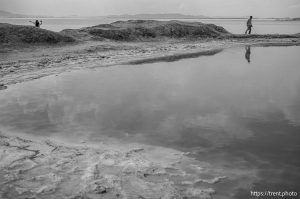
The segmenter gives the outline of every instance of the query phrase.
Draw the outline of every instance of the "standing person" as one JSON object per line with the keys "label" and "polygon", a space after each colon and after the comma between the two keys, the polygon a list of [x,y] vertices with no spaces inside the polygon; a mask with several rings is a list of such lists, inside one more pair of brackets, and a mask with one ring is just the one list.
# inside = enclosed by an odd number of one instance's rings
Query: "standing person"
{"label": "standing person", "polygon": [[[251,34],[251,30],[252,30],[252,16],[250,16],[250,18],[247,20],[247,29],[246,31],[245,34],[247,34],[247,32],[248,32],[248,34]],[[248,32],[249,31],[249,32]]]}
{"label": "standing person", "polygon": [[38,21],[39,20],[34,21],[36,22],[28,21],[34,24],[36,26],[34,27],[40,28],[40,27],[42,24],[42,20]]}

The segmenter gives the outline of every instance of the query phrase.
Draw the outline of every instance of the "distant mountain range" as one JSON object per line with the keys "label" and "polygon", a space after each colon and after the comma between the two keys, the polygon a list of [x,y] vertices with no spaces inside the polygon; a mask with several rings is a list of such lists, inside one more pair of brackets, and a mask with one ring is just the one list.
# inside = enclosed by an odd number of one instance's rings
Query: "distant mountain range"
{"label": "distant mountain range", "polygon": [[[100,17],[116,18],[123,19],[121,18],[132,19],[193,19],[210,18],[205,16],[200,15],[198,16],[190,15],[186,15],[174,13],[170,13],[172,14],[142,14],[130,15],[126,14],[122,15],[116,15],[102,16]],[[41,17],[52,17],[50,16],[38,16],[30,15],[18,14],[0,10],[0,18],[22,18]],[[78,18],[81,16],[63,16],[66,17],[73,17]],[[93,17],[98,17],[96,16],[90,16]]]}
{"label": "distant mountain range", "polygon": [[33,18],[37,17],[40,18],[44,17],[45,18],[50,16],[40,16],[30,15],[18,14],[5,11],[1,10],[0,11],[0,18]]}
{"label": "distant mountain range", "polygon": [[206,16],[200,15],[196,16],[192,15],[187,15],[175,13],[171,13],[169,14],[141,14],[131,15],[127,14],[121,15],[110,15],[106,17],[111,18],[118,18],[135,19],[196,19],[211,18]]}
{"label": "distant mountain range", "polygon": [[278,21],[300,21],[300,18],[282,18],[280,19],[275,19]]}
{"label": "distant mountain range", "polygon": [[0,11],[0,17],[3,18],[21,18],[32,17],[28,15],[18,14],[13,13],[1,10]]}
{"label": "distant mountain range", "polygon": [[[221,16],[215,17],[211,17],[200,15],[188,15],[176,13],[168,13],[166,14],[139,14],[131,15],[127,14],[119,15],[97,16],[90,16],[90,18],[104,17],[118,19],[243,19],[248,17],[227,17]],[[44,16],[30,15],[18,14],[6,11],[0,10],[0,18],[56,18],[53,16]],[[269,18],[267,19],[272,19],[280,21],[299,21],[300,19],[300,18],[292,18],[286,17],[288,18]],[[69,16],[59,16],[62,18],[81,18],[84,16],[71,15]],[[263,19],[265,18],[260,18]]]}

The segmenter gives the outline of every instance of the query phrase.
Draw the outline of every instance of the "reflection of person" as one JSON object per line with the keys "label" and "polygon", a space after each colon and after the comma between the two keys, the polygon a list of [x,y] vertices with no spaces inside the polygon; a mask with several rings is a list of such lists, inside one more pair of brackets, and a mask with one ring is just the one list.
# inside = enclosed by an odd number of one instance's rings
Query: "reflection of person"
{"label": "reflection of person", "polygon": [[35,22],[29,21],[30,22],[34,24],[36,28],[37,26],[39,28],[42,24],[42,20],[40,21],[36,20]]}
{"label": "reflection of person", "polygon": [[249,64],[250,62],[251,49],[250,46],[246,46],[245,48],[246,50],[245,54],[245,58],[248,62]]}
{"label": "reflection of person", "polygon": [[247,29],[245,33],[246,35],[248,31],[248,34],[251,34],[252,26],[252,16],[250,16],[250,17],[247,21]]}

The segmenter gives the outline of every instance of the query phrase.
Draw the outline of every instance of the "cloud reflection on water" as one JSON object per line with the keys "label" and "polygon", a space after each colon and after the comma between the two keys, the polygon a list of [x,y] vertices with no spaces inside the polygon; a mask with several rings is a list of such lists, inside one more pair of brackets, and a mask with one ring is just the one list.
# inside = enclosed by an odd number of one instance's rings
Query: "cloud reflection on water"
{"label": "cloud reflection on water", "polygon": [[[92,71],[80,71],[62,75],[58,77],[50,77],[14,86],[0,92],[0,123],[2,127],[37,135],[51,136],[57,134],[67,137],[74,137],[95,141],[103,135],[125,139],[129,141],[135,141],[195,151],[199,158],[224,167],[241,171],[238,178],[245,177],[248,172],[254,172],[258,175],[254,177],[248,176],[250,181],[261,179],[264,180],[274,175],[279,185],[283,181],[279,179],[299,171],[299,161],[288,161],[299,154],[299,141],[300,111],[300,70],[298,66],[300,59],[298,55],[299,47],[288,48],[252,48],[250,66],[244,59],[244,49],[230,49],[214,56],[190,59],[169,63],[159,63],[145,64],[141,66],[126,66],[103,68]],[[293,182],[299,182],[293,177],[286,177]],[[280,170],[287,175],[275,173]],[[273,169],[273,173],[265,172]]]}

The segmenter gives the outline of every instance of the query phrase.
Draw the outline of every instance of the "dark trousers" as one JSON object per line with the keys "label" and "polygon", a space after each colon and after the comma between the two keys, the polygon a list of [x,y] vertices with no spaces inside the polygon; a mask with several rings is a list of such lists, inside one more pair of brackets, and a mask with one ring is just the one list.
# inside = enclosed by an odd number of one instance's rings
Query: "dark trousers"
{"label": "dark trousers", "polygon": [[[247,34],[247,32],[248,32],[248,34],[251,34],[252,26],[248,26],[246,31],[245,34]],[[248,31],[249,31],[249,32]]]}

